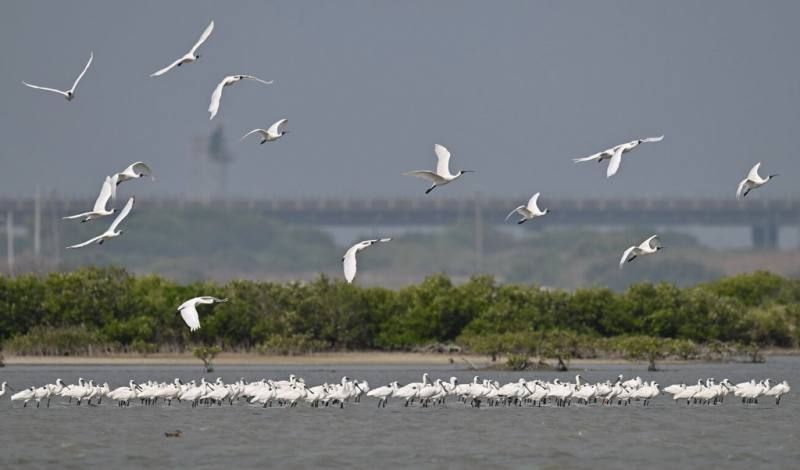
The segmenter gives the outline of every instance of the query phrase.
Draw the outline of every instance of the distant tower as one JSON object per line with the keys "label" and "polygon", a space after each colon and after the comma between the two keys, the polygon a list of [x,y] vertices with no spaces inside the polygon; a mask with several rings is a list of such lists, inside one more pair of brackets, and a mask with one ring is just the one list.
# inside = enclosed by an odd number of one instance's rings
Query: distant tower
{"label": "distant tower", "polygon": [[227,146],[222,125],[220,124],[210,135],[208,141],[208,149],[207,153],[210,160],[220,166],[220,176],[219,180],[220,188],[220,198],[226,198],[228,195],[228,166],[234,159]]}

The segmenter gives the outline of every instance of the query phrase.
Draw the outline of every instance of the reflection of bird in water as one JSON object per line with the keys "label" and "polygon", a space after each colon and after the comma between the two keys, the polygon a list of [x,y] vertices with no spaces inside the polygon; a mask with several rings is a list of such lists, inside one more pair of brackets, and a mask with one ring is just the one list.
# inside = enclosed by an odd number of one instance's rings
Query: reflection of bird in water
{"label": "reflection of bird in water", "polygon": [[178,430],[176,430],[172,432],[166,432],[164,433],[166,437],[182,437],[182,431]]}

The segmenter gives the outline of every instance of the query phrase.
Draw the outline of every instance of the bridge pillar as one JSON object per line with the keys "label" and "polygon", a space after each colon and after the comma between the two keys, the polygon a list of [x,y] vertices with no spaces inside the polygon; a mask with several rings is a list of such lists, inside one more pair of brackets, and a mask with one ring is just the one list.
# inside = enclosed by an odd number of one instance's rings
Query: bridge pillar
{"label": "bridge pillar", "polygon": [[778,226],[773,222],[766,222],[759,224],[752,225],[752,243],[754,248],[761,249],[774,249],[778,247]]}

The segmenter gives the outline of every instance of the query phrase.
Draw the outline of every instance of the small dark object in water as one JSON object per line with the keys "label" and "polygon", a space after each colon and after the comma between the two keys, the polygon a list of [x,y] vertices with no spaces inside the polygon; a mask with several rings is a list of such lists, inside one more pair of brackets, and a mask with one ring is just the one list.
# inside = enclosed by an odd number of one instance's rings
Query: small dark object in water
{"label": "small dark object in water", "polygon": [[182,437],[182,431],[178,430],[173,431],[175,432],[166,432],[164,433],[166,437]]}

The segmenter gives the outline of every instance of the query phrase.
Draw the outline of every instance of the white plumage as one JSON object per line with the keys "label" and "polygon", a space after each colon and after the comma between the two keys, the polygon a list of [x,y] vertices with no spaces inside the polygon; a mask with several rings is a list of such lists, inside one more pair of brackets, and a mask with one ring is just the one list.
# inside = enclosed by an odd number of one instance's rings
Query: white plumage
{"label": "white plumage", "polygon": [[94,243],[102,244],[106,240],[117,237],[124,232],[121,230],[117,231],[117,228],[130,212],[134,204],[135,198],[131,197],[126,204],[120,213],[104,233],[87,241],[76,245],[68,246],[67,249],[81,248]]}
{"label": "white plumage", "polygon": [[199,297],[193,298],[186,301],[179,306],[177,310],[181,315],[184,321],[189,327],[191,331],[195,331],[200,328],[199,314],[196,308],[198,304],[210,304],[227,302],[228,298],[220,299],[209,296],[201,296]]}
{"label": "white plumage", "polygon": [[267,84],[272,84],[273,80],[265,81],[257,77],[250,75],[232,75],[224,78],[216,87],[212,93],[211,100],[208,110],[210,113],[210,120],[215,117],[219,109],[223,88],[224,88],[242,80],[252,80]]}
{"label": "white plumage", "polygon": [[190,50],[190,51],[169,65],[150,75],[151,77],[160,76],[174,68],[187,63],[193,62],[201,56],[196,53],[199,48],[210,36],[214,28],[214,21],[211,21],[198,40]]}
{"label": "white plumage", "polygon": [[634,245],[625,250],[620,261],[620,268],[622,268],[625,263],[633,261],[636,257],[655,253],[663,248],[657,234],[652,236],[647,239],[638,245]]}
{"label": "white plumage", "polygon": [[260,144],[277,140],[289,131],[285,128],[289,120],[285,118],[276,122],[266,130],[260,128],[254,129],[242,136],[240,140],[244,140],[247,137],[255,133],[259,133],[261,136],[261,140]]}
{"label": "white plumage", "polygon": [[112,195],[112,186],[113,186],[111,178],[107,176],[105,179],[100,192],[94,204],[92,211],[82,213],[62,218],[66,220],[81,218],[81,222],[84,222],[102,217],[113,214],[115,211],[114,209],[108,210],[106,208],[108,201]]}
{"label": "white plumage", "polygon": [[519,206],[510,212],[505,219],[506,221],[515,213],[519,213],[523,218],[516,223],[521,224],[528,220],[548,214],[551,210],[547,209],[541,210],[538,206],[538,200],[540,196],[540,192],[537,192],[531,197],[526,205]]}
{"label": "white plumage", "polygon": [[593,161],[601,162],[605,160],[610,160],[607,170],[607,177],[611,177],[618,171],[621,161],[622,155],[634,149],[643,143],[654,142],[660,142],[664,137],[663,135],[658,137],[650,137],[631,141],[605,150],[587,157],[572,159],[576,163],[580,162]]}
{"label": "white plumage", "polygon": [[93,60],[93,52],[90,52],[90,57],[88,61],[83,70],[73,83],[72,87],[68,90],[64,91],[56,89],[34,85],[28,83],[24,81],[22,83],[27,86],[31,88],[52,92],[60,95],[64,97],[67,101],[71,101],[74,98],[75,94],[76,87],[83,77],[91,64]]}
{"label": "white plumage", "polygon": [[762,186],[776,176],[779,176],[776,174],[771,174],[764,178],[761,177],[758,172],[762,163],[759,162],[753,166],[749,172],[747,177],[739,183],[736,195],[737,199],[740,200],[747,196],[751,190],[755,189]]}
{"label": "white plumage", "polygon": [[449,183],[466,173],[473,172],[472,170],[461,170],[455,175],[450,173],[449,167],[450,153],[447,148],[439,144],[435,144],[434,151],[437,158],[437,166],[436,171],[420,170],[410,171],[402,175],[420,177],[428,180],[432,182],[432,186],[425,191],[426,195],[435,188]]}
{"label": "white plumage", "polygon": [[381,239],[375,239],[362,241],[350,247],[346,252],[342,259],[345,279],[348,283],[352,283],[355,277],[357,269],[356,254],[360,251],[376,243],[381,243],[391,241],[391,238],[383,238]]}

